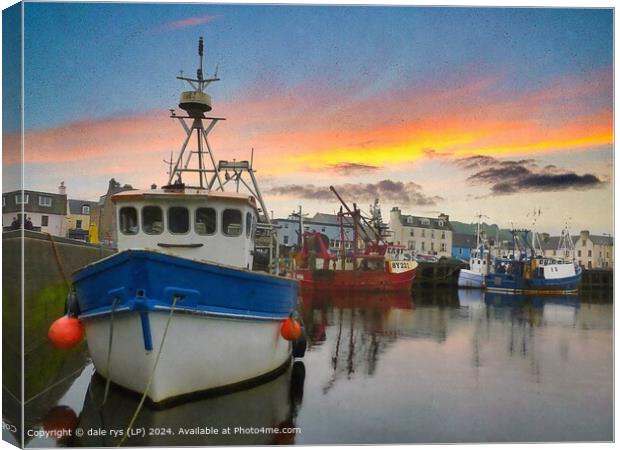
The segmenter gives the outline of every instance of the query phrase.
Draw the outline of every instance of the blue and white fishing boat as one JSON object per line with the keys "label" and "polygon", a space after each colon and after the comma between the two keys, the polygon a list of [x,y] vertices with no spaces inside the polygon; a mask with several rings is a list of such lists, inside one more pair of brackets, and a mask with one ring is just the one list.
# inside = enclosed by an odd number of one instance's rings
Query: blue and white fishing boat
{"label": "blue and white fishing boat", "polygon": [[576,294],[581,280],[582,270],[574,260],[567,260],[562,258],[548,257],[536,253],[534,246],[528,239],[529,230],[513,230],[513,250],[511,258],[496,258],[490,273],[484,277],[487,290],[494,292],[541,294]]}
{"label": "blue and white fishing boat", "polygon": [[483,289],[485,285],[485,276],[490,273],[491,263],[491,256],[489,248],[481,238],[480,223],[480,219],[484,216],[479,213],[477,227],[476,248],[471,251],[469,262],[469,269],[460,269],[457,283],[459,288]]}
{"label": "blue and white fishing boat", "polygon": [[[176,77],[191,85],[193,90],[182,93],[179,105],[187,114],[178,115],[172,110],[171,117],[180,122],[187,135],[174,165],[171,158],[168,184],[160,189],[124,191],[114,196],[118,253],[81,269],[72,276],[79,307],[78,318],[84,324],[89,351],[98,374],[121,386],[143,394],[155,403],[202,391],[223,389],[272,376],[287,368],[291,360],[293,344],[281,329],[293,313],[297,303],[298,281],[273,274],[252,270],[257,247],[256,240],[257,228],[270,233],[270,222],[250,162],[215,161],[207,136],[221,118],[204,116],[212,109],[211,98],[205,91],[207,84],[218,80],[217,75],[205,80],[202,72],[203,42],[201,37],[199,44],[200,65],[196,78]],[[198,148],[190,151],[187,146],[194,135]],[[236,186],[234,192],[224,191],[225,184]],[[197,168],[190,164],[193,156],[197,156]],[[183,183],[192,178],[193,186]],[[242,178],[250,175],[250,183]]]}

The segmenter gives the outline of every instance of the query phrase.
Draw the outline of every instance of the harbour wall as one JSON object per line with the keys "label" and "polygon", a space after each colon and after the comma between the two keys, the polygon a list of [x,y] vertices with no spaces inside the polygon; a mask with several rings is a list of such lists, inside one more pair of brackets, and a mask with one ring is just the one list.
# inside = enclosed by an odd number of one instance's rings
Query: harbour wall
{"label": "harbour wall", "polygon": [[[115,253],[112,249],[32,231],[17,230],[3,233],[3,358],[4,368],[3,387],[4,397],[18,402],[21,397],[21,378],[23,374],[24,392],[23,400],[25,404],[36,397],[46,394],[57,383],[71,376],[76,376],[82,370],[87,351],[84,342],[71,350],[58,350],[51,345],[47,337],[47,332],[52,322],[63,315],[72,272],[88,264]],[[21,368],[22,343],[21,338],[21,301],[23,293],[23,358],[24,370],[22,375]]]}

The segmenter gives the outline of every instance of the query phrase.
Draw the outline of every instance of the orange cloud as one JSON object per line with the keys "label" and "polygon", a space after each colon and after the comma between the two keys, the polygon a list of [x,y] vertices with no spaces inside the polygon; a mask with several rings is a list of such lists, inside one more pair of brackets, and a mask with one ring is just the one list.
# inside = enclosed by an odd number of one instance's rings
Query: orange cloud
{"label": "orange cloud", "polygon": [[[590,74],[580,79],[559,79],[545,88],[522,94],[507,94],[500,78],[491,76],[479,80],[446,82],[440,87],[422,86],[371,94],[353,85],[345,91],[309,83],[289,90],[257,86],[244,97],[220,104],[216,103],[214,113],[229,119],[217,125],[210,137],[216,157],[223,159],[248,159],[252,147],[256,148],[255,161],[263,176],[351,164],[388,167],[399,166],[429,157],[428,149],[453,155],[480,154],[504,156],[589,148],[613,143],[612,79],[606,71]],[[138,117],[132,117],[75,122],[57,128],[27,132],[25,139],[25,158],[27,163],[82,162],[94,164],[89,170],[104,173],[114,167],[119,171],[135,172],[136,165],[145,178],[161,177],[165,169],[161,159],[168,158],[172,149],[176,155],[185,135],[182,129],[161,110]]]}
{"label": "orange cloud", "polygon": [[181,29],[188,28],[209,23],[215,19],[215,16],[201,16],[199,17],[191,17],[184,19],[170,22],[163,24],[160,28],[161,31],[172,31]]}

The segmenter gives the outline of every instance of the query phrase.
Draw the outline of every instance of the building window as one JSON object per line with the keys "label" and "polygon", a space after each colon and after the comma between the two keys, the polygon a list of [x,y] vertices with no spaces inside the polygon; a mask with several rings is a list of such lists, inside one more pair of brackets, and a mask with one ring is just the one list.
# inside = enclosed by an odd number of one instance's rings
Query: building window
{"label": "building window", "polygon": [[145,234],[150,234],[155,235],[163,233],[163,213],[160,207],[156,206],[146,206],[142,208],[142,228]]}
{"label": "building window", "polygon": [[41,218],[41,226],[43,227],[47,227],[49,223],[49,216],[45,215],[44,214]]}
{"label": "building window", "polygon": [[592,269],[592,261],[588,261],[588,269]]}
{"label": "building window", "polygon": [[83,205],[82,208],[82,215],[89,215],[90,213],[90,206],[88,205]]}
{"label": "building window", "polygon": [[189,230],[189,210],[184,207],[169,207],[168,210],[168,229],[170,233],[175,234],[186,234]]}
{"label": "building window", "polygon": [[23,194],[18,194],[16,195],[15,196],[15,203],[19,205],[20,204],[28,204],[29,200],[29,196],[28,194],[22,195]]}
{"label": "building window", "polygon": [[289,243],[289,236],[287,235],[285,235],[283,239],[283,241],[285,245]]}
{"label": "building window", "polygon": [[441,243],[440,250],[440,251],[444,252],[446,249],[445,243]]}
{"label": "building window", "polygon": [[584,240],[582,240],[582,246],[586,247],[584,246],[586,246],[586,241]]}
{"label": "building window", "polygon": [[82,227],[82,220],[76,220],[76,227],[77,229],[81,229]]}
{"label": "building window", "polygon": [[223,213],[223,231],[225,235],[230,236],[237,236],[241,235],[242,231],[242,218],[241,211],[234,209],[226,209]]}
{"label": "building window", "polygon": [[414,235],[414,229],[411,229],[410,232],[410,236],[413,237]]}
{"label": "building window", "polygon": [[441,239],[445,239],[445,231],[442,231],[441,235]]}
{"label": "building window", "polygon": [[588,257],[592,257],[592,250],[588,250]]}
{"label": "building window", "polygon": [[325,227],[322,227],[321,230],[323,232],[325,232]]}
{"label": "building window", "polygon": [[39,206],[50,207],[52,206],[52,197],[46,196],[39,196],[38,199]]}
{"label": "building window", "polygon": [[578,250],[577,254],[578,252],[578,257],[579,257],[583,256],[581,254],[581,250]]}
{"label": "building window", "polygon": [[413,218],[411,217],[407,217],[407,223],[413,223]]}
{"label": "building window", "polygon": [[422,241],[421,246],[421,250],[424,251],[425,251],[425,243],[426,242]]}
{"label": "building window", "polygon": [[119,216],[120,218],[119,223],[120,231],[124,234],[129,235],[133,235],[137,234],[138,230],[138,217],[136,209],[133,207],[124,207],[120,209]]}
{"label": "building window", "polygon": [[422,237],[425,237],[425,231],[426,230],[422,229],[421,234]]}
{"label": "building window", "polygon": [[216,213],[215,209],[211,208],[197,208],[195,214],[195,230],[197,234],[202,235],[213,235],[216,231]]}
{"label": "building window", "polygon": [[434,242],[431,242],[431,251],[434,251]]}

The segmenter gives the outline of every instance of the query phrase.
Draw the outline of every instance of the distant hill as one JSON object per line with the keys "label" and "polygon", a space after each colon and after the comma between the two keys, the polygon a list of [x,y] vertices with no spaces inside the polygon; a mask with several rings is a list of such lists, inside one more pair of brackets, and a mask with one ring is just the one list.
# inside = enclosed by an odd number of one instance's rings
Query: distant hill
{"label": "distant hill", "polygon": [[[501,229],[495,224],[491,224],[481,223],[481,229],[487,233],[487,237],[491,239],[496,239],[498,231],[499,229],[499,240],[512,240],[512,236],[509,230],[505,229]],[[477,223],[471,223],[470,224],[456,221],[449,221],[455,233],[474,235],[476,234]]]}

